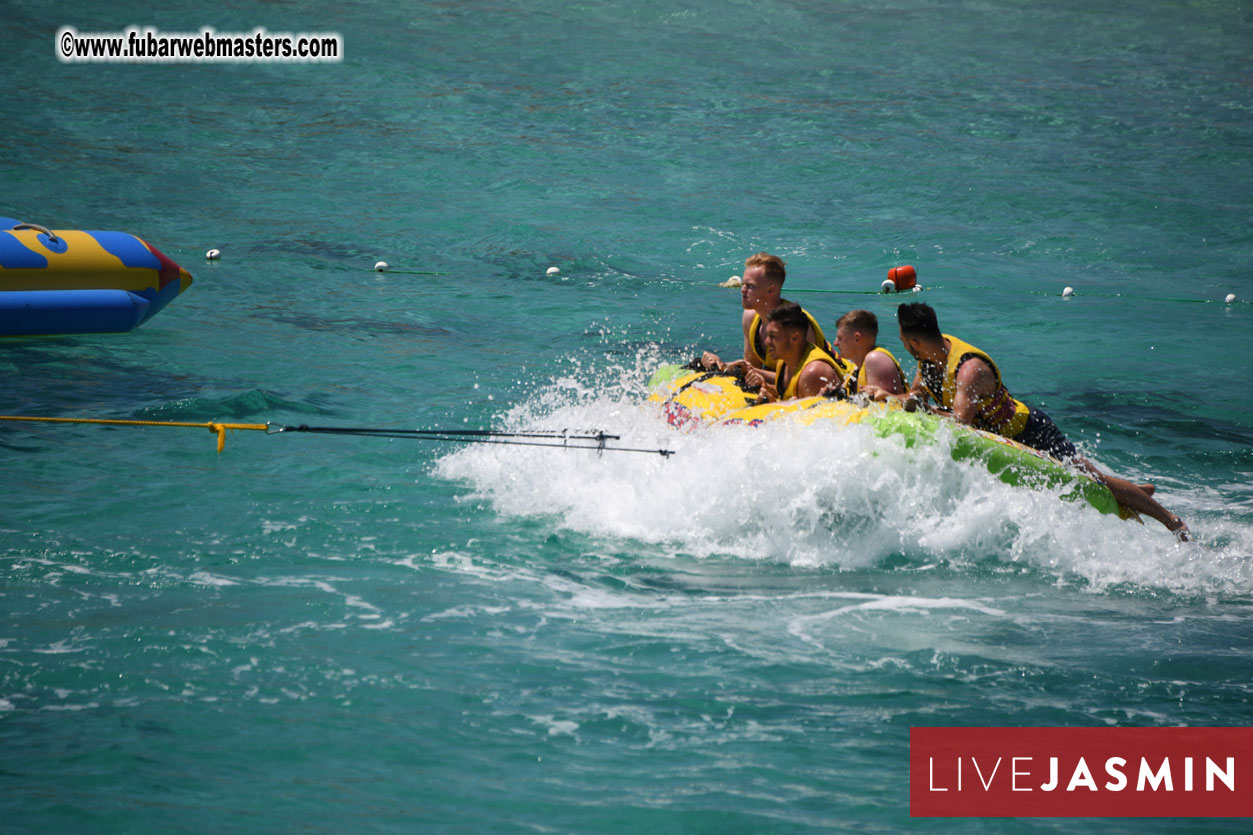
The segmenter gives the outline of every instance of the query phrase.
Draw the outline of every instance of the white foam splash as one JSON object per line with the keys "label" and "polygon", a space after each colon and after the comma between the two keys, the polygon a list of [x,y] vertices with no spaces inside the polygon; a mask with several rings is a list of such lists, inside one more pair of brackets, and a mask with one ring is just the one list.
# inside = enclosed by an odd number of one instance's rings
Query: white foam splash
{"label": "white foam splash", "polygon": [[[1098,590],[1125,583],[1189,591],[1248,593],[1253,587],[1253,524],[1220,515],[1222,508],[1195,506],[1203,491],[1168,496],[1168,502],[1189,519],[1202,542],[1181,545],[1152,520],[1145,526],[1103,515],[1084,503],[1059,500],[1058,492],[1008,486],[977,464],[953,461],[942,432],[939,444],[907,449],[900,437],[877,438],[869,427],[774,425],[706,428],[687,435],[669,427],[654,404],[647,404],[637,368],[605,374],[607,384],[601,391],[568,377],[555,382],[503,416],[502,425],[513,430],[603,429],[622,436],[613,446],[675,450],[675,456],[469,445],[437,461],[436,475],[469,483],[474,501],[488,501],[499,514],[524,517],[547,516],[561,527],[592,535],[638,541],[693,556],[724,556],[846,568],[867,567],[895,554],[923,564],[979,562],[990,557],[1081,578]],[[1212,525],[1221,544],[1208,544]],[[1201,511],[1219,519],[1197,519]]]}
{"label": "white foam splash", "polygon": [[215,587],[221,587],[234,586],[239,584],[236,580],[219,575],[216,575],[206,571],[196,571],[189,575],[187,579],[194,584]]}
{"label": "white foam splash", "polygon": [[578,722],[571,720],[557,719],[552,715],[527,715],[528,720],[547,729],[547,736],[555,736],[566,735],[578,738],[576,733],[580,726]]}
{"label": "white foam splash", "polygon": [[967,611],[991,617],[1005,617],[1007,612],[976,601],[956,598],[925,598],[914,596],[875,595],[869,599],[817,614],[793,617],[788,626],[788,633],[816,647],[825,649],[825,645],[811,634],[813,629],[831,620],[850,613],[875,611],[905,614],[925,614],[934,610]]}

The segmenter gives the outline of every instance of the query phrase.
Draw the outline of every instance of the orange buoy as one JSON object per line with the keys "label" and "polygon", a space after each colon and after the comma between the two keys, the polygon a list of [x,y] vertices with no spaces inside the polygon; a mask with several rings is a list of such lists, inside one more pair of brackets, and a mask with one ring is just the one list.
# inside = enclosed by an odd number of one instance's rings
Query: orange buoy
{"label": "orange buoy", "polygon": [[910,290],[916,285],[917,279],[915,268],[909,265],[905,265],[890,269],[888,273],[888,279],[895,285],[897,292],[902,292]]}

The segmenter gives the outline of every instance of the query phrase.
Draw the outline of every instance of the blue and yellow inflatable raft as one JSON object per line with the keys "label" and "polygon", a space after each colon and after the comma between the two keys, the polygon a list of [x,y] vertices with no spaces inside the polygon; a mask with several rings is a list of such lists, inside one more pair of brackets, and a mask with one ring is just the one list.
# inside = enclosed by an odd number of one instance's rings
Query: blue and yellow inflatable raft
{"label": "blue and yellow inflatable raft", "polygon": [[50,230],[10,218],[0,218],[0,336],[129,332],[148,320],[193,282],[190,274],[142,239],[123,232]]}
{"label": "blue and yellow inflatable raft", "polygon": [[805,425],[869,425],[879,437],[898,436],[909,447],[938,443],[941,427],[947,427],[952,459],[981,465],[1004,482],[1015,486],[1056,489],[1064,500],[1085,502],[1103,513],[1115,514],[1125,519],[1139,517],[1119,505],[1107,486],[1043,453],[1006,438],[966,426],[922,411],[908,412],[893,400],[886,404],[862,404],[852,401],[815,397],[755,405],[755,395],[745,391],[735,377],[690,371],[679,366],[662,366],[650,381],[652,402],[659,404],[669,424],[686,431],[712,426],[757,426],[777,421],[790,421]]}

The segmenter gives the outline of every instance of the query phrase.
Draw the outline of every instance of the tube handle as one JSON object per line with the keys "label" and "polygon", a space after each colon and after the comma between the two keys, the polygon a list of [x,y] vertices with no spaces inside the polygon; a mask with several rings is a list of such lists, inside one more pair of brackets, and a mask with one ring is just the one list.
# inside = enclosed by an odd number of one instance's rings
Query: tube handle
{"label": "tube handle", "polygon": [[60,239],[58,239],[52,231],[45,227],[37,224],[29,223],[19,223],[11,228],[13,231],[30,229],[42,233],[53,243],[59,243]]}

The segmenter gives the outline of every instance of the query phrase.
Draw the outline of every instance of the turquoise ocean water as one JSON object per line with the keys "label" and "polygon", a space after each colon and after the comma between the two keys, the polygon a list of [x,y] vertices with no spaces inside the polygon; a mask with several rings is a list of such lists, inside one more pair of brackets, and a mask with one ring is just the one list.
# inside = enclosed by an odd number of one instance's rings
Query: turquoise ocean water
{"label": "turquoise ocean water", "polygon": [[[446,831],[656,832],[969,830],[973,823],[908,818],[908,728],[918,725],[1250,725],[1253,672],[1253,273],[1253,13],[1241,2],[861,2],[200,3],[6,4],[0,26],[1,214],[61,229],[115,229],[140,234],[194,274],[194,286],[136,333],[0,341],[4,414],[437,428],[604,429],[672,456],[235,432],[220,456],[205,430],[0,427],[0,828],[13,832]],[[738,295],[716,286],[762,248],[788,260],[787,292],[829,323],[852,306],[874,309],[895,352],[894,299],[873,294],[891,266],[913,263],[943,326],[995,355],[1015,396],[1046,409],[1089,456],[1110,470],[1158,485],[1158,497],[1190,522],[1195,543],[1001,482],[937,449],[907,450],[860,432],[786,429],[678,435],[645,404],[645,380],[657,364],[738,346]],[[68,65],[55,60],[54,33],[65,24],[84,32],[157,29],[340,33],[346,53],[340,64]],[[1244,822],[1147,820],[1083,824],[1104,831],[1243,831]],[[1073,831],[1072,820],[981,821],[981,831]]]}

